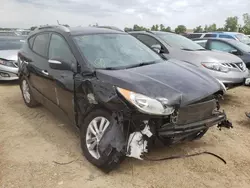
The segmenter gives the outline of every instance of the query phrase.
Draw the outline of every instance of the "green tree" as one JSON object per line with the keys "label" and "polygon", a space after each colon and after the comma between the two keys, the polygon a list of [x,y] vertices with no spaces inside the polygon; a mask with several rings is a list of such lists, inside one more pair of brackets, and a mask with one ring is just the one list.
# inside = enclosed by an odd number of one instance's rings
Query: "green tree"
{"label": "green tree", "polygon": [[165,28],[164,31],[169,32],[171,32],[171,26],[170,28],[169,26]]}
{"label": "green tree", "polygon": [[155,26],[156,31],[160,30],[159,29],[159,25],[157,23]]}
{"label": "green tree", "polygon": [[236,16],[232,17],[228,17],[225,22],[225,30],[227,31],[236,32],[238,29],[238,17]]}
{"label": "green tree", "polygon": [[203,32],[203,29],[201,25],[193,29],[194,34],[195,33],[199,33]]}
{"label": "green tree", "polygon": [[156,26],[154,24],[151,28],[151,31],[156,31]]}
{"label": "green tree", "polygon": [[207,31],[208,32],[212,32],[217,30],[217,27],[215,23],[213,23],[213,24],[208,26]]}
{"label": "green tree", "polygon": [[186,26],[182,25],[178,25],[176,29],[175,30],[176,33],[179,34],[185,33],[187,30]]}
{"label": "green tree", "polygon": [[165,26],[162,24],[160,24],[160,31],[164,31],[165,30]]}
{"label": "green tree", "polygon": [[209,26],[205,25],[204,30],[206,33],[208,31],[208,27]]}
{"label": "green tree", "polygon": [[241,28],[241,32],[242,32],[249,35],[250,33],[250,14],[246,13],[244,14],[243,15],[244,26]]}
{"label": "green tree", "polygon": [[226,30],[222,27],[223,28],[218,28],[217,31],[222,31]]}
{"label": "green tree", "polygon": [[131,28],[125,27],[124,30],[125,32],[129,32],[134,30]]}
{"label": "green tree", "polygon": [[148,29],[142,26],[140,26],[136,24],[133,26],[133,31],[144,31],[148,30]]}

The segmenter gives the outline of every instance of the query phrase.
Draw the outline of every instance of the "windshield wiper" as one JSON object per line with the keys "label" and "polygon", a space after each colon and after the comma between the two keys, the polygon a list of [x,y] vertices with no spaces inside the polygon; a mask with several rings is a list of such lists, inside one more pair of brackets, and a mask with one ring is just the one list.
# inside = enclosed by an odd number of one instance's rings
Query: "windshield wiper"
{"label": "windshield wiper", "polygon": [[187,48],[181,48],[181,50],[190,51],[194,51],[194,50]]}
{"label": "windshield wiper", "polygon": [[127,69],[137,67],[143,66],[156,63],[158,61],[150,61],[148,62],[143,62],[138,64],[127,66],[112,67],[98,68],[95,69],[108,70],[116,70]]}
{"label": "windshield wiper", "polygon": [[205,51],[207,50],[203,48],[202,49],[198,49],[195,51]]}
{"label": "windshield wiper", "polygon": [[144,62],[137,64],[125,67],[127,68],[125,69],[132,68],[139,67],[147,65],[154,64],[157,62],[155,61],[151,61],[147,62]]}

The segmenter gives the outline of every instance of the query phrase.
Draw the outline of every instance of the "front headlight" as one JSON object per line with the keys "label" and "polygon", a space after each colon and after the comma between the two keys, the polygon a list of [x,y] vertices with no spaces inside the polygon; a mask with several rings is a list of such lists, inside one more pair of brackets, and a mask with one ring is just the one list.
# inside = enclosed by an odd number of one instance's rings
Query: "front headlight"
{"label": "front headlight", "polygon": [[12,61],[8,61],[0,59],[0,65],[2,65],[10,67],[15,67],[15,66]]}
{"label": "front headlight", "polygon": [[209,69],[217,71],[226,73],[229,72],[229,68],[222,65],[223,64],[217,63],[201,63],[204,67]]}
{"label": "front headlight", "polygon": [[117,88],[118,92],[127,100],[138,108],[138,110],[144,113],[156,115],[169,115],[173,113],[174,112],[174,108],[170,106],[167,105],[168,100],[166,98],[162,98],[154,99],[128,90],[120,88]]}

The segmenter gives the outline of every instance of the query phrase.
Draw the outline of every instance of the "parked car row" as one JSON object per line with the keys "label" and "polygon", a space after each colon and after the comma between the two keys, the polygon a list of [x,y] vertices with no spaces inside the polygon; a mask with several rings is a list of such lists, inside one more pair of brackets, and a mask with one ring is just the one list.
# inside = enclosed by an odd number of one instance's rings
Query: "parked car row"
{"label": "parked car row", "polygon": [[199,38],[214,38],[229,39],[236,40],[245,44],[250,45],[250,38],[247,36],[241,33],[233,32],[209,32],[207,33],[194,33],[186,34],[185,36],[190,39]]}
{"label": "parked car row", "polygon": [[[78,28],[70,28],[59,25],[40,27],[30,34],[18,54],[18,61],[20,86],[25,104],[30,108],[42,104],[60,117],[77,127],[80,131],[80,135],[82,151],[88,161],[107,172],[115,168],[127,156],[142,159],[156,138],[160,140],[165,144],[174,144],[185,140],[190,141],[201,138],[211,126],[218,125],[222,127],[232,127],[224,112],[220,110],[219,99],[225,91],[224,83],[241,83],[247,73],[245,65],[238,57],[225,53],[207,51],[197,44],[190,40],[171,33],[155,32],[135,32],[127,33],[117,29],[96,27]],[[242,64],[242,68],[235,70],[230,67],[223,66],[222,63]]]}
{"label": "parked car row", "polygon": [[199,68],[208,73],[217,79],[221,82],[227,87],[231,87],[243,84],[249,73],[244,63],[241,59],[234,55],[220,52],[215,52],[209,51],[187,38],[177,34],[173,33],[164,32],[156,31],[139,31],[137,32],[130,32],[131,36],[132,35],[148,46],[152,48],[164,58],[167,59],[172,59],[172,58],[184,61],[193,65]]}

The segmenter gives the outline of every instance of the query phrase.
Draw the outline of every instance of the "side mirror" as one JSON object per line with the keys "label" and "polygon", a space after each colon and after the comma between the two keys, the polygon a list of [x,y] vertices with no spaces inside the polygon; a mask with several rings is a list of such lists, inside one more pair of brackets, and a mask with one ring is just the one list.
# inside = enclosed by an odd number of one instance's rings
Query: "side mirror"
{"label": "side mirror", "polygon": [[239,51],[235,49],[236,50],[231,50],[230,53],[235,55],[239,55],[241,53]]}
{"label": "side mirror", "polygon": [[72,70],[71,65],[68,63],[61,60],[51,59],[49,60],[48,60],[50,68],[52,69],[61,70]]}
{"label": "side mirror", "polygon": [[159,53],[161,52],[161,45],[159,44],[155,44],[150,47],[156,52]]}

